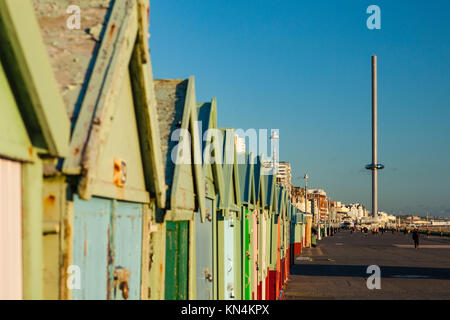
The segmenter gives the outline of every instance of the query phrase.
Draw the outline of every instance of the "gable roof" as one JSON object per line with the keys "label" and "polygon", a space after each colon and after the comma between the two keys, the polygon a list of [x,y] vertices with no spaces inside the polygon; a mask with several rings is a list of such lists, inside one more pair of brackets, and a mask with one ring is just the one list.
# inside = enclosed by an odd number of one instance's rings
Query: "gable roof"
{"label": "gable roof", "polygon": [[[165,171],[165,181],[167,190],[166,203],[166,208],[171,210],[171,214],[175,216],[185,210],[192,210],[177,193],[180,192],[192,191],[196,199],[197,206],[203,219],[206,217],[205,204],[205,195],[199,136],[199,128],[196,126],[198,117],[195,96],[195,90],[194,77],[192,76],[188,79],[161,79],[155,80],[155,86],[160,134],[160,144],[163,157],[163,163]],[[182,190],[179,184],[184,183],[183,179],[188,178],[184,174],[190,174],[193,180],[192,183],[196,190]],[[182,129],[191,136],[184,138]],[[179,143],[187,143],[187,145],[178,146]],[[184,146],[188,147],[188,150],[184,150]],[[175,140],[181,136],[181,140]],[[185,138],[191,138],[187,142]]]}
{"label": "gable roof", "polygon": [[254,170],[255,156],[251,153],[246,152],[238,155],[238,164],[240,187],[240,198],[242,204],[253,205],[255,204],[255,193]]}
{"label": "gable roof", "polygon": [[293,207],[290,201],[289,200],[288,195],[287,197],[288,192],[286,192],[286,197],[287,211],[286,211],[287,213],[285,217],[286,220],[290,220],[292,216]]}
{"label": "gable roof", "polygon": [[[199,136],[203,166],[204,169],[211,167],[213,174],[215,189],[216,192],[219,196],[220,204],[223,204],[224,192],[224,180],[222,167],[221,150],[221,142],[218,136],[219,132],[221,134],[220,130],[217,127],[217,105],[216,98],[213,98],[210,103],[199,103],[198,106]],[[211,165],[210,160],[206,155],[214,157],[214,161]]]}
{"label": "gable roof", "polygon": [[[81,198],[88,199],[92,196],[92,185],[96,175],[96,171],[109,134],[117,106],[116,102],[126,74],[130,70],[134,104],[136,115],[145,179],[146,188],[156,199],[158,205],[162,206],[165,202],[165,192],[161,156],[158,144],[160,140],[156,118],[156,102],[154,95],[153,78],[147,38],[148,30],[148,18],[149,2],[141,0],[131,0],[115,1],[105,0],[77,2],[82,13],[83,30],[71,30],[67,27],[61,28],[61,21],[65,23],[68,16],[65,6],[60,6],[49,0],[33,0],[42,33],[46,35],[46,45],[58,83],[63,93],[67,113],[71,119],[72,131],[69,153],[61,166],[65,174],[81,175],[78,191]],[[87,27],[89,34],[85,32]]]}
{"label": "gable roof", "polygon": [[0,53],[2,64],[15,97],[19,111],[29,134],[30,139],[34,147],[38,148],[38,152],[46,153],[52,156],[64,156],[68,153],[69,132],[69,121],[64,109],[64,104],[56,83],[49,60],[32,6],[28,1],[0,0],[0,40],[1,44]]}
{"label": "gable roof", "polygon": [[[229,210],[234,210],[239,211],[239,207],[241,204],[240,194],[241,195],[240,189],[239,172],[237,161],[237,156],[235,140],[235,130],[231,128],[227,128],[225,129],[220,129],[223,133],[223,140],[222,144],[223,148],[223,161],[224,191],[224,203],[223,207],[226,211],[226,215],[228,215]],[[234,203],[231,201],[234,197]]]}
{"label": "gable roof", "polygon": [[265,208],[269,210],[269,213],[271,213],[276,202],[275,188],[276,180],[276,175],[272,174],[266,174],[268,175],[263,175],[264,184],[266,197]]}
{"label": "gable roof", "polygon": [[277,206],[278,212],[276,213],[282,217],[283,217],[285,210],[285,205],[286,207],[285,200],[285,190],[283,186],[279,185],[276,186],[277,192],[277,196],[278,202],[277,200],[278,208]]}
{"label": "gable roof", "polygon": [[254,166],[254,170],[255,190],[255,194],[257,198],[256,202],[260,202],[259,203],[260,208],[265,208],[267,203],[265,186],[263,177],[264,177],[263,171],[263,167],[261,159],[263,158],[263,155],[260,155],[256,157],[256,162]]}

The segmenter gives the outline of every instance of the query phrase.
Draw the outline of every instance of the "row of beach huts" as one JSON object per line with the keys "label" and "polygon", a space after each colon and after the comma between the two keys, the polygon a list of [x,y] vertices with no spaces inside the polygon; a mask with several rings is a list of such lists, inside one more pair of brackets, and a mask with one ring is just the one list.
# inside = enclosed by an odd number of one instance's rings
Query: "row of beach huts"
{"label": "row of beach huts", "polygon": [[[153,80],[149,46],[149,2],[142,0],[80,0],[76,2],[81,11],[81,28],[68,28],[70,0],[0,1],[0,282],[0,299],[271,299],[281,299],[293,260],[311,242],[311,218],[292,205],[285,188],[276,184],[276,175],[264,173],[263,156],[236,152],[235,129],[217,127],[217,100],[202,103],[196,100],[194,78]],[[203,154],[212,154],[211,161],[205,161]]]}

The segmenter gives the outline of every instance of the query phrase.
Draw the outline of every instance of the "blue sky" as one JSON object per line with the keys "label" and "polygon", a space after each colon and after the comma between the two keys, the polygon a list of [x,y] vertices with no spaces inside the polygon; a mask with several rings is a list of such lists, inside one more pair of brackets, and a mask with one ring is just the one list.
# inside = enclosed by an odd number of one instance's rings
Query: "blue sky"
{"label": "blue sky", "polygon": [[[206,101],[217,96],[219,127],[280,129],[280,159],[291,162],[293,170],[293,184],[303,186],[303,174],[308,173],[310,186],[325,189],[332,199],[346,202],[359,202],[371,208],[371,175],[362,168],[371,161],[371,55],[378,55],[379,161],[387,167],[379,175],[379,209],[387,212],[443,215],[450,216],[450,33],[450,0],[420,1],[372,1],[350,0],[341,1],[197,0],[151,1],[150,30],[150,44],[155,78],[182,78],[195,75],[197,100]],[[381,30],[368,30],[366,8],[373,3],[381,8]]]}

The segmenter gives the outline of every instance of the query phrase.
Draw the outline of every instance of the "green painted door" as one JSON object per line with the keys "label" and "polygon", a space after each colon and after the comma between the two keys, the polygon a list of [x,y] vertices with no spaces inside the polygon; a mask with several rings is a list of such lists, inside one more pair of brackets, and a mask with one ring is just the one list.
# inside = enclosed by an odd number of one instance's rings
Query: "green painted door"
{"label": "green painted door", "polygon": [[166,259],[165,282],[165,300],[188,300],[188,274],[189,226],[189,221],[175,221],[177,222],[168,221],[166,225]]}

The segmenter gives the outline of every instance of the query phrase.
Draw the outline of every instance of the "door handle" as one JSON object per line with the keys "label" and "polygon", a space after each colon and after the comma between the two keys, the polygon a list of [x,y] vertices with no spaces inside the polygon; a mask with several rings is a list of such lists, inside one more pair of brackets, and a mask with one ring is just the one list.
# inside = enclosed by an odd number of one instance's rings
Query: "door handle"
{"label": "door handle", "polygon": [[116,286],[118,285],[120,290],[122,291],[122,296],[124,300],[128,299],[129,295],[129,278],[131,274],[131,271],[127,269],[121,267],[117,267],[114,271],[114,285]]}
{"label": "door handle", "polygon": [[205,272],[205,279],[209,281],[210,282],[214,281],[213,280],[213,277],[211,273],[210,274],[209,269],[206,269]]}

